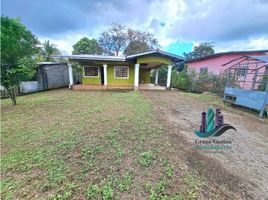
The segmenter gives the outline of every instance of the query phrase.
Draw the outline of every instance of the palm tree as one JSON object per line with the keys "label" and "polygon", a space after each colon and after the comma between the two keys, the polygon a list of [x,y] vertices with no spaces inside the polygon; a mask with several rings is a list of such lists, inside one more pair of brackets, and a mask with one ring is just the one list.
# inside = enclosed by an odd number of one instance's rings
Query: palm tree
{"label": "palm tree", "polygon": [[43,45],[42,54],[44,57],[46,61],[51,61],[51,56],[54,55],[59,55],[61,54],[59,50],[54,44],[51,44],[49,40],[48,40],[44,42]]}

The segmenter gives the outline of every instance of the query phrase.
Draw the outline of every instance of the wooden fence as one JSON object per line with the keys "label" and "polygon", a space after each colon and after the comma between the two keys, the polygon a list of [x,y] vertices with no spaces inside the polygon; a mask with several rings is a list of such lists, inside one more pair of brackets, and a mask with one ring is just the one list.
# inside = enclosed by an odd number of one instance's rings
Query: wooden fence
{"label": "wooden fence", "polygon": [[[0,91],[1,95],[1,99],[9,98],[9,95],[6,89],[2,88],[1,89]],[[15,91],[16,96],[19,95],[20,95],[19,88],[19,86],[17,86],[13,88]]]}

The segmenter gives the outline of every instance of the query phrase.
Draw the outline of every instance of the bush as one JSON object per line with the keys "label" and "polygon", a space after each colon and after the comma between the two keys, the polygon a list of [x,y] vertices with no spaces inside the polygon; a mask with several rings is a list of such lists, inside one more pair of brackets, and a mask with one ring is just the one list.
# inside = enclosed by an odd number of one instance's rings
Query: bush
{"label": "bush", "polygon": [[178,73],[174,70],[172,73],[172,84],[171,82],[172,87],[187,91],[195,92],[199,93],[206,92],[210,92],[215,93],[221,95],[223,94],[224,90],[227,80],[225,77],[206,72],[200,73],[196,73],[196,71],[191,69],[187,71],[187,68],[184,68],[184,70]]}
{"label": "bush", "polygon": [[189,74],[188,74],[186,69],[184,69],[184,70],[178,73],[176,70],[173,70],[172,74],[171,85],[172,87],[188,91],[191,91],[193,82],[190,77]]}
{"label": "bush", "polygon": [[208,88],[208,91],[214,93],[221,95],[223,95],[225,87],[227,82],[227,78],[226,77],[217,75],[211,74],[209,78],[209,84],[212,86]]}
{"label": "bush", "polygon": [[268,83],[268,75],[264,75],[261,80],[258,86],[258,90],[263,91],[265,91],[267,83]]}

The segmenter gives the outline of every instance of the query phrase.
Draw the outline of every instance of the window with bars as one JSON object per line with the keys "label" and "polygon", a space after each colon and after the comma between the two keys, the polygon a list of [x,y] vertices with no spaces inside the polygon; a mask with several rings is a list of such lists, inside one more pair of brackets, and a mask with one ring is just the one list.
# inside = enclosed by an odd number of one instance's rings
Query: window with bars
{"label": "window with bars", "polygon": [[245,76],[247,71],[247,67],[240,67],[236,68],[236,75],[239,77],[244,77]]}
{"label": "window with bars", "polygon": [[125,78],[127,79],[129,75],[129,67],[125,66],[115,66],[114,69],[114,74],[115,78]]}
{"label": "window with bars", "polygon": [[99,72],[98,67],[90,67],[86,66],[88,67],[84,67],[84,76],[89,77],[98,77],[99,76]]}

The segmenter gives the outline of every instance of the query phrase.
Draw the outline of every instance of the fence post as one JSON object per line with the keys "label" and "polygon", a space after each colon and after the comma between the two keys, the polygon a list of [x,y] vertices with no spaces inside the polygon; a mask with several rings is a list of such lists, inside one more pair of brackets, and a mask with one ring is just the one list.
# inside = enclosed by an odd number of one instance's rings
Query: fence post
{"label": "fence post", "polygon": [[251,89],[252,90],[256,89],[255,88],[256,80],[257,82],[258,69],[256,69],[254,74],[253,81]]}
{"label": "fence post", "polygon": [[264,111],[266,107],[266,102],[268,98],[268,84],[267,82],[266,87],[265,94],[263,103],[262,108],[259,114],[259,117],[262,118],[263,116]]}

